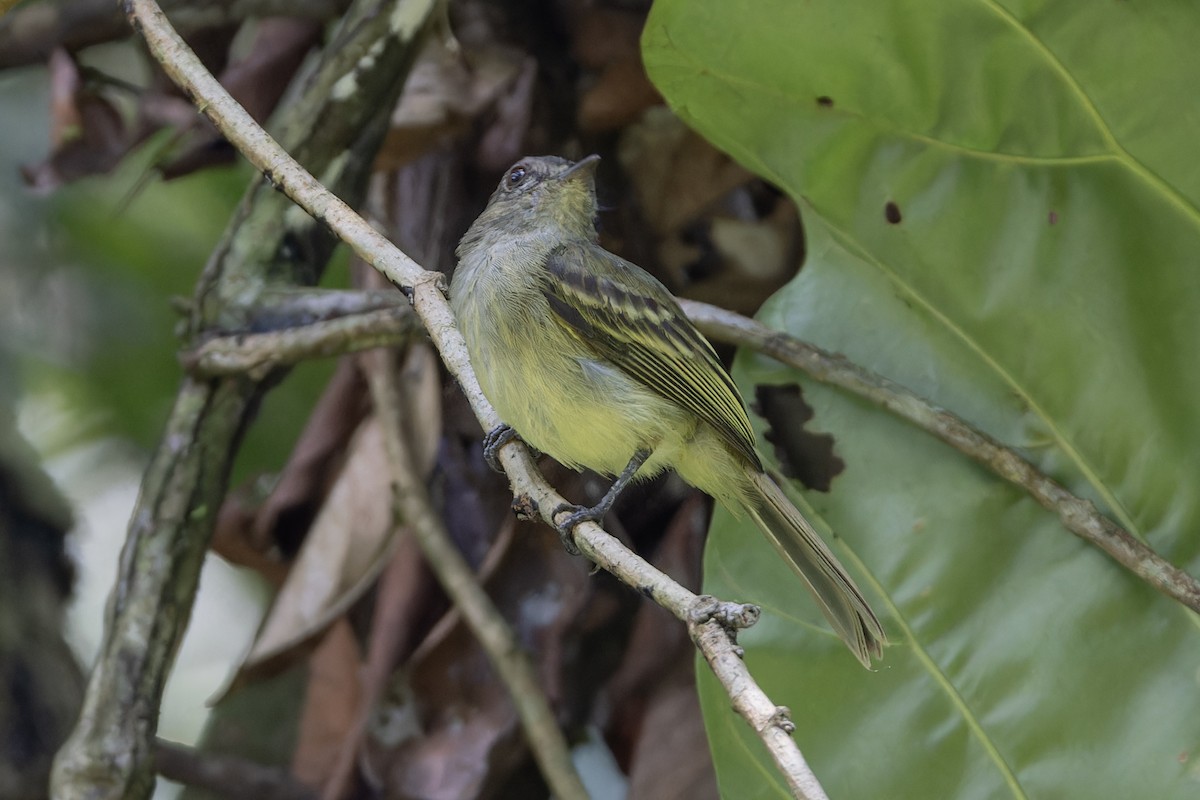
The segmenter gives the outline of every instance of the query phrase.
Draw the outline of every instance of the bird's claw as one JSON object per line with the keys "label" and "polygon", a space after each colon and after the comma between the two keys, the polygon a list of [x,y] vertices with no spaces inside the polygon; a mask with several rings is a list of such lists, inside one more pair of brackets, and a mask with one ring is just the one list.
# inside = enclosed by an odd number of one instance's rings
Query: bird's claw
{"label": "bird's claw", "polygon": [[501,423],[486,434],[483,441],[483,452],[485,460],[492,470],[503,473],[503,469],[499,461],[499,450],[510,441],[517,437],[516,431],[509,425]]}
{"label": "bird's claw", "polygon": [[[555,520],[554,524],[564,548],[571,555],[579,555],[580,551],[574,540],[574,527],[582,522],[589,521],[600,523],[608,509],[597,507],[587,507],[565,503],[556,507],[551,515],[551,519]],[[571,512],[569,516],[561,521],[557,520],[558,515],[564,512]]]}
{"label": "bird's claw", "polygon": [[[494,471],[502,473],[504,472],[499,460],[499,452],[502,447],[514,439],[520,439],[519,434],[509,425],[502,423],[485,434],[483,443],[485,460]],[[541,456],[541,452],[526,442],[526,447],[535,459]]]}

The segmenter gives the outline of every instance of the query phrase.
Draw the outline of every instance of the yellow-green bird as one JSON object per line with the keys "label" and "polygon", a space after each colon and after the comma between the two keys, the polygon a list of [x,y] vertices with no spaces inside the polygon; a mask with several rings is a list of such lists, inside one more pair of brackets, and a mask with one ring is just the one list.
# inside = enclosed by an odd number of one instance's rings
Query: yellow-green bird
{"label": "yellow-green bird", "polygon": [[764,473],[745,408],[737,389],[709,344],[687,319],[667,289],[643,269],[603,249],[597,242],[594,173],[598,155],[574,163],[557,157],[527,157],[511,167],[456,249],[459,261],[451,283],[450,299],[483,391],[506,424],[489,433],[486,451],[494,466],[496,453],[514,434],[566,465],[618,477],[605,497],[593,508],[571,507],[573,513],[558,526],[566,542],[578,522],[601,519],[626,484],[669,468],[734,511],[748,514],[809,587],[837,634],[865,666],[881,654],[886,635],[854,581],[779,487]]}

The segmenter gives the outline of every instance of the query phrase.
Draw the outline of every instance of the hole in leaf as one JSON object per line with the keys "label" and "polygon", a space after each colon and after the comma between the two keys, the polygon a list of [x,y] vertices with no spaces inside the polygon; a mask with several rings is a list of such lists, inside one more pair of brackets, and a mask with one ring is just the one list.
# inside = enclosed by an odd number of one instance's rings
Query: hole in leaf
{"label": "hole in leaf", "polygon": [[756,385],[754,411],[770,424],[764,438],[773,445],[775,454],[784,475],[800,481],[805,487],[828,493],[833,479],[844,470],[845,464],[834,452],[835,440],[831,434],[809,432],[803,427],[813,416],[813,411],[803,398],[801,387],[796,384],[778,386]]}

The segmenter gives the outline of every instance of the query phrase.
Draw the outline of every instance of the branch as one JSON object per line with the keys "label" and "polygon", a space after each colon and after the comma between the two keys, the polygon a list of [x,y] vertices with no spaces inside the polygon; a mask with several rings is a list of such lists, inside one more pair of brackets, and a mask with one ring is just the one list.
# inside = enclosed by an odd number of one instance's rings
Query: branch
{"label": "branch", "polygon": [[355,314],[292,328],[264,333],[227,335],[208,340],[196,348],[181,354],[180,359],[185,369],[200,378],[246,373],[255,380],[260,380],[277,367],[294,364],[307,359],[340,355],[376,347],[395,346],[410,340],[423,331],[417,318],[406,305]]}
{"label": "branch", "polygon": [[[764,353],[818,380],[866,399],[925,430],[1026,492],[1058,517],[1066,529],[1105,552],[1152,587],[1194,611],[1200,612],[1200,581],[1169,563],[1136,537],[1099,512],[1091,502],[1077,496],[1039,470],[1014,449],[1000,443],[951,412],[934,405],[909,390],[840,356],[729,310],[696,301],[679,299],[681,307],[707,337]],[[382,309],[372,314],[353,314],[337,324],[319,323],[273,334],[237,335],[212,340],[182,357],[188,369],[199,375],[219,375],[249,372],[253,376],[275,363],[293,363],[305,358],[337,354],[407,341],[419,328],[412,317],[390,316]],[[385,304],[372,293],[357,304],[375,303]]]}
{"label": "branch", "polygon": [[259,764],[236,756],[204,752],[159,739],[154,743],[154,763],[156,771],[167,779],[190,786],[208,790],[227,800],[317,800],[316,793],[294,779],[286,769]]}
{"label": "branch", "polygon": [[485,651],[508,690],[534,756],[554,795],[565,800],[587,800],[588,795],[572,763],[570,750],[544,692],[539,678],[512,630],[478,582],[471,568],[451,539],[429,498],[424,482],[420,479],[408,438],[402,429],[401,420],[406,416],[396,374],[385,359],[371,359],[367,369],[367,378],[376,412],[384,432],[385,447],[392,472],[397,503],[401,517],[414,536],[439,582]]}
{"label": "branch", "polygon": [[819,380],[868,399],[944,441],[1028,493],[1047,509],[1055,513],[1069,531],[1098,547],[1157,590],[1194,611],[1200,612],[1200,584],[1191,575],[1166,561],[1143,542],[1097,511],[1091,502],[1079,497],[1034,467],[1016,451],[1000,443],[952,413],[930,403],[908,389],[836,355],[750,319],[713,306],[692,301],[680,301],[686,313],[706,335],[762,352]]}
{"label": "branch", "polygon": [[[56,757],[50,791],[57,800],[141,800],[153,793],[153,743],[164,686],[191,611],[200,574],[239,441],[267,385],[236,376],[206,382],[184,377],[160,444],[147,468],[131,518],[107,612],[103,638],[76,727]],[[360,196],[421,27],[404,12],[428,13],[433,0],[356,0],[341,27],[351,41],[329,56],[314,60],[314,78],[285,113],[282,128],[329,184],[352,196]],[[285,213],[292,206],[264,181],[254,181],[197,284],[190,326],[199,336],[217,327],[236,327],[268,286],[317,280],[334,245],[330,234],[306,216]],[[339,75],[357,88],[354,92],[337,91]],[[362,51],[358,62],[347,57]],[[298,256],[279,259],[284,251]]]}
{"label": "branch", "polygon": [[[501,422],[484,396],[469,363],[466,348],[446,300],[444,275],[423,270],[296,163],[230,96],[181,41],[153,0],[126,0],[128,8],[156,59],[230,142],[276,186],[314,218],[326,224],[344,242],[408,296],[450,372],[454,374],[485,431]],[[692,635],[721,682],[771,753],[797,798],[816,800],[825,796],[789,735],[785,709],[772,704],[750,676],[730,635]],[[574,529],[576,543],[592,560],[630,585],[642,590],[695,630],[707,634],[717,618],[695,621],[693,611],[708,605],[638,557],[594,523],[585,522]],[[501,450],[500,457],[517,496],[534,501],[544,520],[553,523],[549,511],[566,501],[545,482],[524,447],[515,441]]]}
{"label": "branch", "polygon": [[[0,0],[0,17],[10,8],[11,12],[0,24],[0,70],[44,62],[55,47],[63,47],[72,52],[94,45],[128,37],[130,31],[118,5],[110,0],[72,0],[68,2],[48,2],[26,3],[19,9],[12,8],[19,0]],[[173,17],[177,26],[186,34],[207,29],[239,24],[247,19],[280,16],[328,21],[344,10],[345,2],[341,0],[171,0],[163,4]]]}

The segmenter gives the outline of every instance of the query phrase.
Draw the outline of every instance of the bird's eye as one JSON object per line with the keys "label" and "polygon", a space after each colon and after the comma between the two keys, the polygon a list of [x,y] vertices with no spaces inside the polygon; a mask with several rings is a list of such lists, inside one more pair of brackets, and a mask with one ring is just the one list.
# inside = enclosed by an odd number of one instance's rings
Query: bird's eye
{"label": "bird's eye", "polygon": [[519,185],[524,181],[528,174],[527,169],[523,166],[515,166],[510,172],[507,178],[508,187],[513,188]]}

